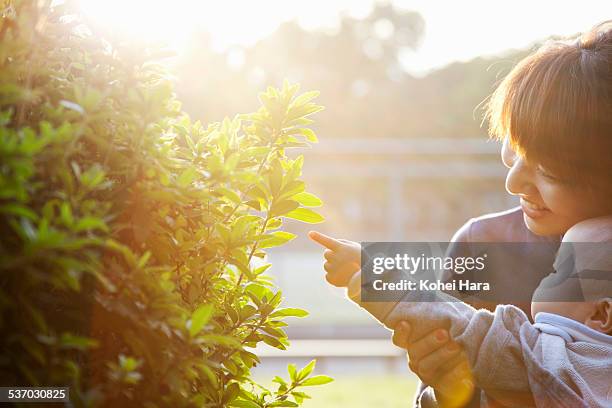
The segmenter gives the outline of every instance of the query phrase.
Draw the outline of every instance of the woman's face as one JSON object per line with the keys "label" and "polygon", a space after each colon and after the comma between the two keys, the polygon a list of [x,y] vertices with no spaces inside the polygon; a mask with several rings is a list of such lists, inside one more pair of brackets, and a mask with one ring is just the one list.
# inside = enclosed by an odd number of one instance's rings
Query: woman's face
{"label": "woman's face", "polygon": [[544,236],[549,235],[562,235],[573,225],[583,220],[607,214],[605,207],[606,203],[605,197],[596,197],[592,194],[588,194],[585,189],[580,186],[570,184],[556,177],[548,172],[537,163],[528,163],[525,159],[514,152],[506,138],[502,147],[502,161],[509,170],[506,179],[506,189],[510,194],[519,196],[526,226],[535,234]]}

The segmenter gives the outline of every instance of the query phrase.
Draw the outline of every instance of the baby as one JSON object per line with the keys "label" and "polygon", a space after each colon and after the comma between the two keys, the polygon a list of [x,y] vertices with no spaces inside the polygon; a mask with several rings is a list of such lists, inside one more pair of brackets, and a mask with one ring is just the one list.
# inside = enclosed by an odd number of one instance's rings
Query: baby
{"label": "baby", "polygon": [[[463,347],[468,357],[476,383],[484,391],[483,395],[529,395],[528,401],[521,400],[516,406],[612,407],[612,251],[601,251],[612,243],[612,216],[580,222],[568,230],[555,260],[555,272],[543,280],[533,296],[531,312],[536,324],[531,323],[523,311],[512,305],[498,306],[494,313],[483,309],[477,310],[443,292],[408,292],[400,302],[361,302],[361,290],[368,290],[368,285],[363,285],[359,271],[346,282],[349,297],[369,312],[392,331],[400,321],[408,321],[413,329],[411,335],[412,341],[437,328],[448,329],[451,337]],[[584,300],[579,302],[553,301],[557,299],[567,300],[578,290]],[[512,400],[503,403],[515,405]],[[333,257],[333,251],[325,258]]]}

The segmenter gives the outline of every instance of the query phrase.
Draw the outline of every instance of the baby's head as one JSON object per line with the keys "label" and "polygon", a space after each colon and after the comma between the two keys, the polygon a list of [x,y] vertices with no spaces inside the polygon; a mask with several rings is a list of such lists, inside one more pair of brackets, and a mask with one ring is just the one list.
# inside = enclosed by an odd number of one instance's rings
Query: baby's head
{"label": "baby's head", "polygon": [[612,335],[612,215],[585,220],[571,227],[565,234],[555,260],[555,272],[544,279],[536,290],[533,296],[531,309],[533,318],[538,312],[547,312],[563,316],[577,321],[597,331],[607,334]]}

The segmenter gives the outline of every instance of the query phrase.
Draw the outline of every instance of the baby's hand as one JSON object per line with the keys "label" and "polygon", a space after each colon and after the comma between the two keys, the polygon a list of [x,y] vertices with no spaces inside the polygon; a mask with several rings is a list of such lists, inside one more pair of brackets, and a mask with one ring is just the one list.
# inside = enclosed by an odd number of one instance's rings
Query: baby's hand
{"label": "baby's hand", "polygon": [[327,248],[324,252],[325,259],[324,268],[327,272],[326,279],[330,284],[340,287],[346,287],[354,274],[360,270],[361,246],[359,243],[347,240],[333,238],[315,231],[310,231],[308,235],[310,239]]}

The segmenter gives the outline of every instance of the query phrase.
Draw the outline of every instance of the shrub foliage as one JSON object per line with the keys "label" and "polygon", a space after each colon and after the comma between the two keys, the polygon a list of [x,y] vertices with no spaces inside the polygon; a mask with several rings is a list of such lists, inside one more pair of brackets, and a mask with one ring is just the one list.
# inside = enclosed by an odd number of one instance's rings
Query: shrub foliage
{"label": "shrub foliage", "polygon": [[195,122],[182,112],[166,72],[155,62],[155,50],[111,43],[94,35],[66,5],[40,1],[16,1],[5,4],[0,25],[0,312],[0,380],[3,385],[71,386],[71,399],[76,406],[223,406],[250,407],[298,406],[306,396],[299,387],[330,382],[327,376],[312,376],[314,361],[300,371],[290,364],[288,381],[276,376],[272,391],[253,382],[249,371],[259,360],[251,348],[262,342],[283,350],[288,344],[284,318],[307,315],[304,310],[280,307],[281,293],[267,274],[266,248],[281,245],[295,237],[282,229],[284,217],[315,223],[323,218],[310,208],[321,205],[320,199],[306,191],[301,177],[302,157],[290,159],[285,150],[317,142],[307,117],[323,108],[312,102],[317,92],[297,93],[299,87],[285,83],[282,89],[269,88],[259,96],[263,106],[255,113],[207,125]]}

